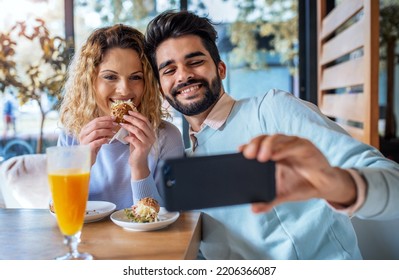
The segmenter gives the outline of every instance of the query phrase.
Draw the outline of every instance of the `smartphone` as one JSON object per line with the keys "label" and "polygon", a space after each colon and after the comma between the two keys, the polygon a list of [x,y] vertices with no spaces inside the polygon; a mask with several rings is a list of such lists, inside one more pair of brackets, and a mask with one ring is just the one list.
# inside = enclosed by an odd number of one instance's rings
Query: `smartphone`
{"label": "smartphone", "polygon": [[164,199],[165,208],[169,211],[191,210],[223,206],[257,202],[269,202],[275,198],[275,163],[272,161],[262,163],[256,160],[251,160],[247,159],[240,153],[219,155],[191,157],[170,159],[162,161],[159,172],[162,172],[162,177],[161,194]]}

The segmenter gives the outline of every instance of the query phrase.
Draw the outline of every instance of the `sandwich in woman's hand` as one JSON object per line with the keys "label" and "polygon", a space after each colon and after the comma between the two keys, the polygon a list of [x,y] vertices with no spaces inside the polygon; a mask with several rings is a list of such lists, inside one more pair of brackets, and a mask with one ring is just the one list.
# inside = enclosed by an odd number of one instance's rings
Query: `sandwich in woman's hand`
{"label": "sandwich in woman's hand", "polygon": [[115,100],[111,105],[111,115],[115,117],[115,122],[120,123],[124,123],[125,121],[123,118],[124,115],[128,115],[128,111],[137,111],[136,107],[132,101],[130,100]]}

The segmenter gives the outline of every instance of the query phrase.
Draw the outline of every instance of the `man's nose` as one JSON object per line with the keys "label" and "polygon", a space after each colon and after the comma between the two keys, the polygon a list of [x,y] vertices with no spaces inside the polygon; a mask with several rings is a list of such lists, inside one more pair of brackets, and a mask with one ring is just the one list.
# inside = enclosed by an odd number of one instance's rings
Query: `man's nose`
{"label": "man's nose", "polygon": [[191,69],[188,67],[182,66],[184,67],[180,67],[177,71],[177,78],[179,83],[183,83],[193,78],[194,76],[194,75]]}

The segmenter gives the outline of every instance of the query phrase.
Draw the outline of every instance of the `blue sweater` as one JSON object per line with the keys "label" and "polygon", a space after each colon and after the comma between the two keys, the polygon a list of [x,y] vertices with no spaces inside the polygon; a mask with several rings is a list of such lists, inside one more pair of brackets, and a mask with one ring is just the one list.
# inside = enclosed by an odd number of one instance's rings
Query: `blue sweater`
{"label": "blue sweater", "polygon": [[[116,204],[117,209],[121,209],[130,207],[143,197],[152,197],[158,200],[162,204],[162,200],[159,193],[160,182],[161,178],[157,171],[159,160],[169,158],[184,156],[184,147],[180,131],[171,123],[164,121],[164,126],[158,130],[158,139],[151,151],[148,157],[148,163],[151,174],[146,178],[137,181],[131,180],[130,168],[128,164],[129,152],[129,146],[117,141],[102,146],[97,155],[96,161],[91,170],[90,181],[89,200],[96,201],[108,201]],[[58,140],[58,146],[78,145],[78,140],[65,134],[61,134]]]}
{"label": "blue sweater", "polygon": [[[217,130],[205,125],[195,136],[198,142],[193,155],[205,155],[236,152],[239,145],[246,143],[252,138],[261,134],[269,134],[280,133],[299,136],[311,140],[324,154],[333,166],[358,169],[366,179],[368,184],[368,195],[366,201],[357,214],[367,218],[389,218],[398,216],[398,208],[393,204],[399,200],[399,172],[398,165],[382,157],[376,149],[355,140],[338,126],[320,113],[316,106],[298,99],[286,92],[272,90],[263,96],[240,100],[235,103],[225,123]],[[333,210],[324,200],[314,199],[309,201],[285,203],[274,208],[271,212],[260,214],[253,214],[249,205],[242,205],[207,209],[203,209],[203,240],[200,247],[203,258],[212,259],[362,259],[357,243],[356,235],[348,216]]]}

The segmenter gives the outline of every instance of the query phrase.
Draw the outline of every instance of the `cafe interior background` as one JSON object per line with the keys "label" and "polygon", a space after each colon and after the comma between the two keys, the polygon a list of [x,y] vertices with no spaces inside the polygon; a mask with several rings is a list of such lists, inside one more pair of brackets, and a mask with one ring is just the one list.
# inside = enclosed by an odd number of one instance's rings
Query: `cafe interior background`
{"label": "cafe interior background", "polygon": [[[62,95],[60,88],[70,57],[93,29],[120,22],[131,25],[144,32],[147,24],[154,16],[167,9],[187,9],[201,15],[208,15],[214,22],[221,23],[216,26],[219,35],[218,47],[229,71],[224,83],[225,90],[235,98],[244,98],[250,95],[259,95],[271,88],[277,88],[288,91],[301,98],[317,104],[317,10],[315,1],[305,0],[158,0],[0,0],[0,111],[3,112],[6,101],[12,100],[15,110],[15,128],[6,129],[4,122],[0,121],[0,166],[8,159],[19,155],[44,153],[46,147],[56,144],[60,128],[56,107]],[[394,46],[393,88],[388,92],[388,81],[386,47],[381,39],[380,48],[379,83],[379,112],[378,131],[380,142],[379,148],[388,158],[399,161],[399,75],[398,62],[399,48],[397,43],[399,36],[399,0],[380,0],[380,29],[389,21],[396,21],[396,29],[393,30]],[[169,108],[172,116],[171,121],[181,129],[186,146],[190,145],[187,129],[187,124],[180,114]],[[331,8],[342,1],[327,0]],[[393,125],[386,126],[387,119]],[[40,40],[46,44],[40,45]]]}
{"label": "cafe interior background", "polygon": [[[7,48],[15,49],[15,53],[0,57],[1,66],[0,75],[0,109],[2,113],[6,100],[12,100],[15,106],[15,132],[11,126],[7,131],[3,121],[0,122],[0,161],[24,153],[43,153],[46,147],[55,143],[59,131],[58,114],[55,108],[62,94],[60,90],[61,82],[70,57],[92,30],[99,27],[120,22],[132,25],[144,32],[147,22],[157,14],[167,9],[188,9],[202,15],[207,15],[218,24],[219,39],[218,44],[223,59],[229,67],[228,75],[224,82],[225,89],[235,98],[242,98],[252,95],[259,95],[271,88],[277,88],[288,91],[304,99],[317,104],[317,78],[316,24],[312,24],[312,19],[316,18],[316,5],[310,0],[286,0],[282,1],[264,0],[112,0],[20,0],[12,1],[0,0],[0,48],[5,55]],[[388,157],[398,160],[399,146],[397,127],[399,112],[399,73],[397,56],[395,62],[393,100],[387,104],[387,75],[385,57],[380,54],[379,101],[379,122],[380,148]],[[180,128],[183,134],[186,146],[190,145],[188,136],[185,129],[187,124],[180,115],[171,109],[172,121]],[[392,5],[398,12],[399,0],[380,0],[380,10],[392,10]],[[44,50],[38,42],[43,39],[54,40],[54,49]],[[389,119],[393,119],[394,127],[387,131],[385,124],[388,105],[391,109]],[[53,63],[58,60],[56,69],[43,59],[53,51]],[[16,63],[13,74],[8,63]],[[308,79],[308,75],[314,75],[316,79]],[[17,144],[9,146],[17,140]],[[331,0],[332,6],[336,2]]]}

